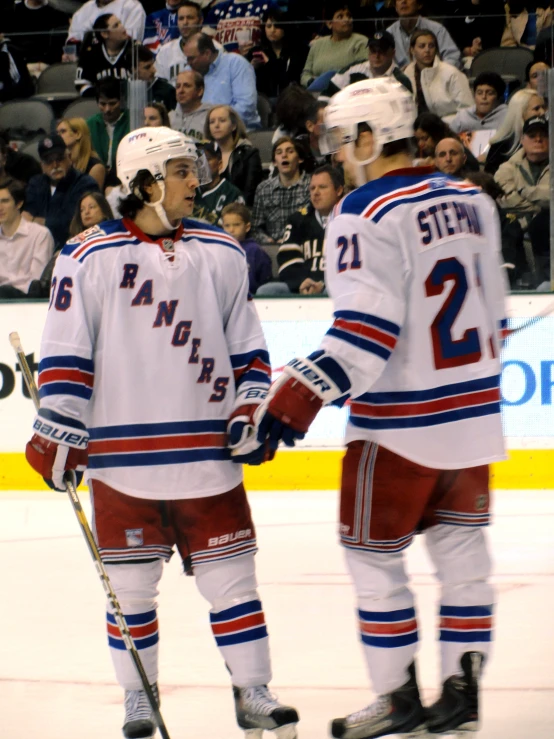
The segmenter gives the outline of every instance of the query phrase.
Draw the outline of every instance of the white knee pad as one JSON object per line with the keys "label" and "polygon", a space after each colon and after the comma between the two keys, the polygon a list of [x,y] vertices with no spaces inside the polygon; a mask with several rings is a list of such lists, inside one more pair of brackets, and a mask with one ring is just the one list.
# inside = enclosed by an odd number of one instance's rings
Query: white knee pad
{"label": "white knee pad", "polygon": [[[491,576],[492,564],[488,549],[486,531],[481,527],[459,527],[440,524],[430,528],[426,532],[426,542],[428,550],[436,570],[436,575],[443,587],[443,594],[480,583],[486,583]],[[480,594],[477,598],[477,603],[491,603]]]}
{"label": "white knee pad", "polygon": [[383,553],[345,549],[345,558],[353,580],[357,596],[359,608],[363,610],[390,610],[411,607],[413,603],[413,597],[407,586],[408,580],[405,570],[403,552]]}
{"label": "white knee pad", "polygon": [[253,553],[233,559],[195,566],[194,571],[197,587],[201,594],[212,606],[212,612],[216,613],[236,605],[258,599],[257,584]]}
{"label": "white knee pad", "polygon": [[[160,558],[152,562],[135,564],[125,564],[117,565],[109,564],[105,566],[112,588],[116,594],[124,614],[134,614],[152,610],[157,607],[158,584],[163,570],[163,562]],[[113,612],[111,605],[108,600],[108,611]]]}

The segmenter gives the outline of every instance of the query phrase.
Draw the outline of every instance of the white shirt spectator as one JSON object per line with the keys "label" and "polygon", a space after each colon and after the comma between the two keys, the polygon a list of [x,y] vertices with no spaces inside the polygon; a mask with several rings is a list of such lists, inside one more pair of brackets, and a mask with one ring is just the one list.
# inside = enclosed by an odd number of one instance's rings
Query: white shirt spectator
{"label": "white shirt spectator", "polygon": [[36,279],[40,279],[42,272],[54,253],[54,240],[49,230],[43,226],[21,218],[16,231],[9,237],[5,236],[0,225],[0,286],[9,285],[27,294],[31,282]]}
{"label": "white shirt spectator", "polygon": [[97,18],[104,14],[115,15],[122,23],[130,37],[142,42],[144,35],[146,15],[144,9],[138,0],[112,0],[107,4],[99,6],[96,0],[89,0],[72,16],[68,36],[68,41],[82,41],[86,32],[92,31],[93,25]]}
{"label": "white shirt spectator", "polygon": [[[450,64],[442,61],[435,57],[432,67],[421,69],[421,87],[428,110],[442,118],[447,122],[453,119],[460,109],[472,107],[473,99],[467,78],[464,74]],[[411,62],[404,71],[412,85],[415,100],[417,91],[415,76],[415,62]]]}
{"label": "white shirt spectator", "polygon": [[187,61],[187,58],[182,49],[181,44],[181,37],[161,46],[156,57],[156,68],[158,76],[167,80],[174,86],[176,85],[176,80],[179,73],[190,68]]}
{"label": "white shirt spectator", "polygon": [[438,49],[441,59],[446,62],[459,68],[461,65],[461,53],[449,33],[443,25],[425,17],[419,16],[415,25],[411,32],[408,34],[401,24],[401,18],[386,29],[393,37],[395,41],[395,59],[398,66],[402,69],[409,64],[410,58],[410,39],[413,32],[420,29],[431,30],[436,36],[438,43]]}

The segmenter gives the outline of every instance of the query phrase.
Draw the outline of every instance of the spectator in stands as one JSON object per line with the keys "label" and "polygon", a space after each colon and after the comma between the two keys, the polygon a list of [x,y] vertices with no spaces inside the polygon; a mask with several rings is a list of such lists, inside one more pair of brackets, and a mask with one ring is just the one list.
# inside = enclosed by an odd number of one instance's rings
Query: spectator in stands
{"label": "spectator in stands", "polygon": [[[527,83],[526,87],[534,90],[542,95],[546,92],[546,80],[545,78],[550,67],[543,61],[532,61],[526,66],[525,78]],[[538,90],[541,83],[543,86],[543,91]],[[544,79],[544,84],[540,81]]]}
{"label": "spectator in stands", "polygon": [[504,195],[499,201],[499,205],[507,212],[514,212],[523,230],[528,232],[532,246],[540,282],[549,278],[550,230],[549,218],[550,198],[549,142],[548,122],[544,116],[535,116],[525,121],[521,141],[521,149],[511,156],[509,160],[500,166],[495,175],[495,180],[503,189]]}
{"label": "spectator in stands", "polygon": [[[458,139],[458,137],[442,119],[435,114],[427,112],[418,116],[414,123],[414,134],[417,145],[419,157],[421,158],[420,164],[433,166],[435,163],[434,159],[436,146],[442,140],[448,138]],[[464,146],[464,150],[466,157],[465,168],[470,171],[479,171],[479,163],[475,157],[468,148]]]}
{"label": "spectator in stands", "polygon": [[18,0],[11,10],[3,9],[2,27],[7,35],[13,34],[15,44],[26,60],[32,74],[37,74],[49,65],[60,61],[66,33],[56,33],[56,30],[66,29],[68,25],[68,15],[56,9],[45,0]]}
{"label": "spectator in stands", "polygon": [[269,282],[272,277],[272,265],[271,258],[249,234],[251,229],[251,216],[250,211],[243,203],[235,202],[224,207],[222,215],[222,222],[224,230],[236,239],[240,243],[246,254],[249,277],[249,291],[251,295],[256,294],[259,288]]}
{"label": "spectator in stands", "polygon": [[537,36],[537,42],[534,51],[534,61],[542,61],[546,63],[550,69],[552,65],[552,49],[553,45],[552,26],[549,26],[542,29]]}
{"label": "spectator in stands", "polygon": [[294,38],[291,27],[286,23],[286,15],[278,9],[274,8],[266,12],[263,18],[261,41],[259,45],[253,47],[248,56],[256,73],[256,83],[258,92],[267,96],[272,102],[292,82],[298,83],[308,55],[308,47]]}
{"label": "spectator in stands", "polygon": [[477,76],[473,84],[474,96],[474,103],[471,107],[460,110],[449,124],[453,131],[457,133],[468,131],[489,130],[497,130],[502,123],[507,113],[508,107],[503,103],[505,84],[500,75],[494,72],[484,72]]}
{"label": "spectator in stands", "polygon": [[222,162],[222,153],[220,147],[215,143],[209,141],[203,148],[212,176],[211,182],[196,189],[193,217],[214,224],[219,224],[223,209],[227,205],[235,202],[244,203],[244,197],[239,189],[220,174],[220,170]]}
{"label": "spectator in stands", "polygon": [[461,67],[461,56],[460,51],[445,27],[441,24],[420,15],[423,4],[421,0],[395,0],[395,9],[400,19],[394,23],[387,29],[395,39],[396,55],[396,62],[402,70],[410,63],[410,39],[415,30],[428,30],[433,32],[437,41],[438,51],[440,59],[456,67]]}
{"label": "spectator in stands", "polygon": [[290,216],[277,256],[280,282],[269,283],[257,294],[262,295],[281,295],[285,294],[318,295],[325,294],[324,272],[325,268],[324,248],[326,223],[333,208],[343,195],[344,181],[341,171],[337,168],[326,165],[317,169],[312,173],[310,181],[310,204],[301,208]]}
{"label": "spectator in stands", "polygon": [[165,79],[175,86],[177,77],[180,72],[189,68],[185,46],[186,42],[202,28],[203,15],[199,5],[191,0],[183,0],[177,12],[177,22],[179,37],[163,45],[157,55],[156,61],[159,76]]}
{"label": "spectator in stands", "polygon": [[73,237],[94,226],[106,221],[113,220],[114,216],[110,206],[104,195],[98,192],[90,192],[84,194],[80,199],[77,205],[69,230],[70,236]]}
{"label": "spectator in stands", "polygon": [[29,220],[46,226],[52,234],[56,250],[62,248],[69,236],[69,226],[77,204],[84,193],[98,191],[98,185],[91,176],[78,171],[73,166],[69,153],[61,136],[55,134],[41,140],[37,148],[42,165],[43,174],[34,176],[29,182],[26,193],[23,215]]}
{"label": "spectator in stands", "polygon": [[228,105],[210,107],[206,117],[204,133],[205,140],[217,143],[222,153],[222,162],[220,166],[220,173],[240,190],[244,196],[246,203],[249,207],[253,203],[256,189],[262,178],[262,166],[259,151],[248,141],[246,128],[241,118],[235,110]]}
{"label": "spectator in stands", "polygon": [[500,165],[508,160],[520,147],[524,121],[530,118],[546,114],[546,107],[544,99],[533,90],[527,88],[518,91],[512,95],[508,103],[506,115],[502,123],[490,140],[490,147],[485,164],[485,171],[494,174]]}
{"label": "spectator in stands", "polygon": [[182,72],[177,76],[176,85],[177,106],[170,114],[171,127],[198,140],[203,140],[206,117],[211,105],[202,102],[204,91],[204,80],[200,73],[191,70]]}
{"label": "spectator in stands", "polygon": [[144,112],[144,127],[158,127],[160,126],[171,127],[168,112],[164,105],[161,103],[153,103],[145,107]]}
{"label": "spectator in stands", "polygon": [[330,97],[348,85],[366,79],[372,79],[380,77],[392,76],[412,93],[412,84],[408,78],[398,67],[394,60],[395,54],[395,44],[394,37],[387,31],[379,31],[368,41],[369,58],[363,62],[351,65],[333,76],[323,94]]}
{"label": "spectator in stands", "polygon": [[92,147],[92,142],[90,132],[86,121],[82,118],[77,118],[65,119],[60,120],[56,130],[63,140],[69,152],[74,167],[81,172],[88,174],[95,179],[100,190],[103,190],[106,174],[106,168]]}
{"label": "spectator in stands", "polygon": [[230,105],[237,111],[243,120],[248,130],[256,129],[261,127],[260,117],[257,111],[257,97],[255,73],[251,65],[240,54],[226,54],[215,47],[212,39],[205,34],[199,33],[194,35],[186,41],[184,49],[189,64],[192,69],[203,75],[205,88],[204,99],[205,103]]}
{"label": "spectator in stands", "polygon": [[181,0],[166,0],[166,7],[149,14],[146,19],[144,39],[143,44],[156,54],[162,46],[171,41],[179,38],[179,31],[177,23],[177,13],[181,4]]}
{"label": "spectator in stands", "polygon": [[14,99],[25,98],[33,94],[34,90],[34,84],[26,65],[26,60],[20,51],[13,45],[0,33],[0,104]]}
{"label": "spectator in stands", "polygon": [[31,155],[16,151],[9,144],[10,140],[8,132],[0,130],[0,181],[4,181],[10,178],[27,183],[32,176],[41,173],[41,168],[39,163]]}
{"label": "spectator in stands", "polygon": [[88,0],[72,17],[68,35],[68,43],[82,42],[86,33],[92,31],[95,22],[98,17],[106,13],[116,15],[131,38],[141,42],[144,36],[144,30],[146,14],[139,0]]}
{"label": "spectator in stands", "polygon": [[216,39],[226,52],[237,52],[244,56],[248,54],[252,48],[261,42],[261,19],[265,11],[278,7],[270,0],[227,0],[223,2],[215,2],[211,4],[210,9],[206,17],[206,25],[216,28]]}
{"label": "spectator in stands", "polygon": [[505,25],[505,19],[504,0],[434,0],[426,3],[427,14],[431,17],[438,16],[457,46],[462,52],[462,56],[468,60],[475,57],[483,50],[499,46]]}
{"label": "spectator in stands", "polygon": [[157,75],[156,60],[152,51],[143,45],[137,45],[136,52],[138,61],[137,72],[137,79],[143,81],[147,82],[147,97],[151,102],[162,103],[168,111],[174,110],[176,105],[176,94],[174,86],[170,84],[167,80],[162,78]]}
{"label": "spectator in stands", "polygon": [[445,174],[460,177],[465,177],[465,168],[467,159],[464,146],[459,139],[451,138],[443,138],[436,146],[434,156],[434,162],[437,169]]}
{"label": "spectator in stands", "polygon": [[301,207],[307,204],[309,200],[309,189],[310,181],[309,176],[301,171],[302,159],[302,153],[298,144],[291,137],[283,137],[274,144],[272,151],[272,159],[278,174],[262,182],[256,189],[253,208],[253,236],[259,243],[268,244],[280,243],[284,235],[285,227],[292,214]]}
{"label": "spectator in stands", "polygon": [[307,87],[312,91],[323,91],[334,74],[352,64],[365,61],[367,57],[367,37],[353,32],[353,21],[351,13],[347,5],[342,2],[335,9],[332,15],[332,20],[326,24],[331,31],[331,35],[318,38],[311,45],[301,77],[301,84]]}
{"label": "spectator in stands", "polygon": [[94,85],[100,80],[108,77],[112,77],[120,81],[132,78],[133,59],[132,45],[125,29],[120,20],[115,15],[103,14],[96,19],[93,28],[94,34],[89,43],[82,46],[78,61],[77,74],[75,82],[76,87],[81,96],[88,97],[94,96]]}
{"label": "spectator in stands", "polygon": [[392,0],[358,0],[352,7],[352,12],[355,24],[358,31],[369,38],[383,32],[395,17],[395,13],[392,7]]}
{"label": "spectator in stands", "polygon": [[414,99],[420,114],[428,111],[434,113],[447,121],[452,120],[460,109],[471,107],[473,100],[467,77],[453,65],[439,60],[437,38],[433,32],[427,29],[418,29],[411,35],[410,46],[410,53],[413,60],[405,69],[405,74],[410,80],[412,86]]}
{"label": "spectator in stands", "polygon": [[130,130],[130,121],[129,110],[123,109],[120,84],[117,80],[108,78],[99,82],[95,87],[95,94],[100,112],[89,118],[87,122],[91,135],[93,149],[97,152],[99,157],[106,167],[109,173],[115,174],[116,166],[116,152],[120,141]]}
{"label": "spectator in stands", "polygon": [[506,12],[506,24],[500,45],[504,47],[516,47],[521,46],[534,49],[537,43],[538,36],[541,30],[551,28],[554,17],[549,0],[533,0],[529,2],[522,0],[511,0],[505,4]]}
{"label": "spectator in stands", "polygon": [[0,182],[0,298],[26,297],[32,281],[39,278],[54,251],[54,241],[49,230],[42,225],[25,220],[21,215],[25,197],[25,184],[12,179]]}

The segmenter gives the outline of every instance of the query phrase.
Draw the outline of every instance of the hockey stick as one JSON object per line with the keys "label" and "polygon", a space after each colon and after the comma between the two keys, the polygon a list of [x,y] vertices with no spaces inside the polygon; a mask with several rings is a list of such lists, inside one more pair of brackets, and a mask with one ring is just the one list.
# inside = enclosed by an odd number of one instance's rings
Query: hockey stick
{"label": "hockey stick", "polygon": [[506,340],[512,336],[534,325],[541,320],[554,312],[554,300],[546,305],[544,309],[534,316],[530,318],[521,325],[513,329],[507,329],[503,332],[504,334],[503,338]]}
{"label": "hockey stick", "polygon": [[[76,490],[76,479],[73,471],[67,471],[64,476],[64,480],[71,503],[106,594],[114,612],[115,619],[125,645],[131,657],[151,707],[155,721],[159,729],[162,739],[170,739],[167,729],[145,671],[119,603],[108,576]],[[16,353],[23,376],[37,412],[39,408],[39,398],[38,389],[24,353],[18,333],[13,331],[9,336],[10,343]]]}

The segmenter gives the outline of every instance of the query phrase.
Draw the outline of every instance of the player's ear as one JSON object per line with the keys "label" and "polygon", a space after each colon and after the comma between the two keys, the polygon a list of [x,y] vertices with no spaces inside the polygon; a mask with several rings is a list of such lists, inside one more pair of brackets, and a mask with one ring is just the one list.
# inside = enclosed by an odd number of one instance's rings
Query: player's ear
{"label": "player's ear", "polygon": [[245,224],[246,226],[246,233],[249,233],[251,229],[251,223],[249,222]]}

